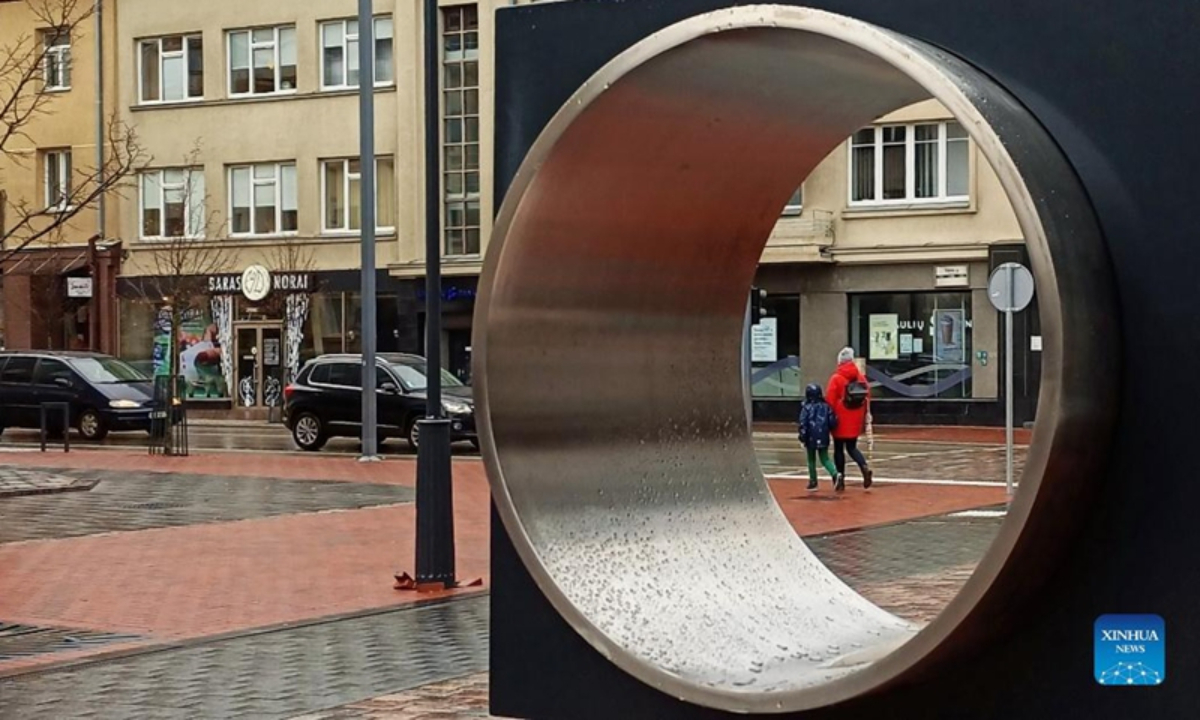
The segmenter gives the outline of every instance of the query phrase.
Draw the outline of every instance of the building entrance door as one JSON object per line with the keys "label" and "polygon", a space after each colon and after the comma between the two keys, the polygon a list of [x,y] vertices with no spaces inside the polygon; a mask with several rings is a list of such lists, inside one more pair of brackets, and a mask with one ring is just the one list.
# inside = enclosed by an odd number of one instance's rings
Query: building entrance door
{"label": "building entrance door", "polygon": [[285,364],[282,326],[278,322],[266,323],[238,323],[235,327],[236,360],[235,367],[236,396],[238,405],[244,407],[281,407],[283,399],[282,394]]}

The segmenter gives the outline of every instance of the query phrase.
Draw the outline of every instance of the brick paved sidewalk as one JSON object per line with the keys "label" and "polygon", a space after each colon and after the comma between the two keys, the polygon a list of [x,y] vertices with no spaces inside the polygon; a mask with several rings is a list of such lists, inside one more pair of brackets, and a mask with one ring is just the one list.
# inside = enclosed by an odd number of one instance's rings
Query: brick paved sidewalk
{"label": "brick paved sidewalk", "polygon": [[[196,497],[208,512],[151,508],[134,513],[186,513],[146,529],[104,533],[103,528],[125,529],[131,525],[102,524],[78,537],[19,534],[20,519],[5,521],[10,537],[49,537],[0,543],[0,621],[50,628],[70,628],[137,635],[136,648],[404,604],[424,597],[391,589],[393,571],[414,569],[415,507],[405,502],[374,500],[377,506],[338,510],[271,510],[272,517],[252,516],[228,522],[209,494]],[[139,452],[80,451],[64,455],[29,454],[0,458],[7,468],[70,469],[70,474],[108,468],[165,488],[178,484],[194,494],[197,471],[229,478],[231,495],[270,498],[257,485],[275,486],[301,479],[334,481],[348,493],[360,493],[359,486],[415,485],[415,461],[395,458],[381,463],[360,463],[349,457],[199,454],[186,458],[151,458]],[[878,485],[869,491],[853,486],[836,496],[825,483],[817,493],[809,493],[801,480],[777,480],[770,483],[786,515],[801,535],[814,536],[1003,503],[1003,488]],[[459,577],[463,579],[488,578],[489,493],[481,461],[463,459],[454,461],[456,538]],[[107,646],[0,661],[0,674],[126,647]],[[72,501],[99,500],[101,494],[72,494]],[[246,493],[234,493],[240,477],[247,483]]]}

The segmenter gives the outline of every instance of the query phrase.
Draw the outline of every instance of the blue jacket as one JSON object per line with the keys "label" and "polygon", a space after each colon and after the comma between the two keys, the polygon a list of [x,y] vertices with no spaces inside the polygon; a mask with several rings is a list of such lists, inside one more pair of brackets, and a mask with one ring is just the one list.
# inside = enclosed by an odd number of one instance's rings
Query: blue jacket
{"label": "blue jacket", "polygon": [[807,449],[825,449],[829,447],[831,433],[837,424],[837,418],[833,408],[823,399],[820,387],[815,385],[810,385],[806,391],[806,400],[798,417],[799,439]]}

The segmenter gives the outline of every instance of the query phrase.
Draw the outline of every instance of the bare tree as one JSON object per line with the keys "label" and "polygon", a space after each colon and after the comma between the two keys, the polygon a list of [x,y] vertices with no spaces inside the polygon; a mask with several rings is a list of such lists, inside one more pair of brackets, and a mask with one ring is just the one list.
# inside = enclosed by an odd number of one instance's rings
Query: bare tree
{"label": "bare tree", "polygon": [[[92,0],[23,0],[38,25],[51,30],[39,33],[35,30],[21,35],[13,42],[0,48],[0,155],[10,167],[25,168],[36,155],[27,150],[39,147],[35,136],[38,120],[53,113],[58,93],[53,91],[57,75],[70,71],[69,43],[66,50],[54,47],[53,38],[78,38],[85,23],[95,15]],[[103,196],[119,193],[135,170],[148,161],[133,130],[114,115],[106,124],[103,141],[108,150],[100,166],[67,164],[51,198],[13,197],[11,193],[0,199],[0,264],[34,243],[49,245],[58,243],[80,213],[94,207]]]}

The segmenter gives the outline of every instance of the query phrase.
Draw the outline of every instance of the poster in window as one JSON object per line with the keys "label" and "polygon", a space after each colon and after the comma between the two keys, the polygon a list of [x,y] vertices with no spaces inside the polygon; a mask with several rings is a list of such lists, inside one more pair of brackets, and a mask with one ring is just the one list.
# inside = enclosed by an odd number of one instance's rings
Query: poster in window
{"label": "poster in window", "polygon": [[964,313],[962,309],[936,310],[932,329],[934,334],[934,362],[962,364],[965,360]]}
{"label": "poster in window", "polygon": [[899,338],[899,351],[901,355],[910,355],[914,353],[913,335],[909,333],[902,333]]}
{"label": "poster in window", "polygon": [[264,338],[264,348],[263,359],[264,365],[271,366],[278,366],[280,363],[280,338]]}
{"label": "poster in window", "polygon": [[871,314],[869,318],[869,328],[870,340],[868,357],[872,360],[893,360],[899,357],[898,337],[898,314]]}
{"label": "poster in window", "polygon": [[777,318],[771,317],[765,317],[760,319],[759,323],[751,326],[751,362],[772,363],[778,361]]}

